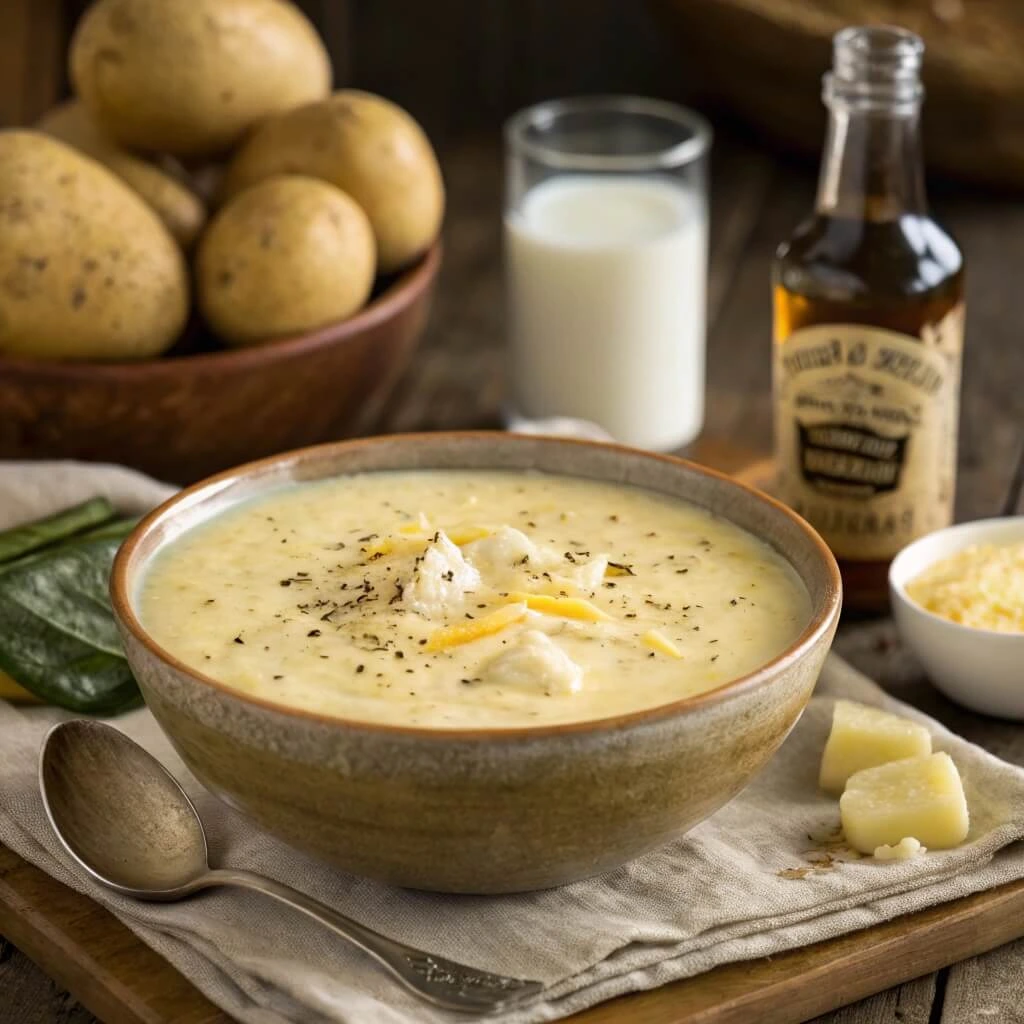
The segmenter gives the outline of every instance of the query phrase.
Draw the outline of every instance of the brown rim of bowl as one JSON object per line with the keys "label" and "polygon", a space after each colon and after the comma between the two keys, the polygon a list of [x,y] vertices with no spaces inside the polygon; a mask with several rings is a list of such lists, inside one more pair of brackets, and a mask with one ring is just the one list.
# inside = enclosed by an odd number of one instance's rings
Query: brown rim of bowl
{"label": "brown rim of bowl", "polygon": [[241,369],[285,357],[303,355],[319,348],[345,341],[387,320],[419,298],[435,277],[441,261],[442,244],[439,238],[413,266],[400,273],[382,293],[349,319],[328,325],[303,334],[248,347],[219,349],[215,351],[140,360],[95,362],[36,359],[0,355],[0,374],[16,371],[79,379],[85,374],[93,378],[176,374],[185,367],[214,371],[229,367]]}
{"label": "brown rim of bowl", "polygon": [[[262,709],[324,724],[401,735],[450,740],[525,740],[568,733],[610,731],[626,726],[650,722],[715,703],[769,682],[769,673],[784,668],[798,660],[829,628],[841,610],[841,578],[834,556],[821,537],[805,520],[774,498],[720,472],[674,456],[636,450],[621,445],[583,440],[520,435],[495,431],[450,431],[386,435],[316,445],[256,460],[215,475],[182,490],[143,517],[118,550],[111,572],[110,591],[113,607],[121,622],[155,658],[231,697]],[[509,443],[524,442],[606,449],[674,465],[681,465],[739,488],[757,501],[768,504],[794,524],[818,550],[831,580],[821,607],[794,642],[774,658],[757,669],[708,691],[665,704],[605,718],[532,727],[467,729],[451,728],[430,728],[363,721],[308,711],[246,694],[195,669],[162,648],[149,636],[134,612],[128,595],[127,578],[128,567],[142,538],[158,520],[167,517],[178,503],[206,488],[240,478],[283,461],[316,453],[392,442],[434,442],[443,437],[458,439],[484,439],[503,438]]]}

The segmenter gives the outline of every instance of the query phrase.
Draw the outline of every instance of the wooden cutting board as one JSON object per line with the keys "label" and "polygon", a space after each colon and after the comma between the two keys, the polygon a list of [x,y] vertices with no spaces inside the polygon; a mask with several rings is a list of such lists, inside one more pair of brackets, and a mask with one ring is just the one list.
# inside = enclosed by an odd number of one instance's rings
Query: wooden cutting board
{"label": "wooden cutting board", "polygon": [[[794,1024],[1024,936],[1024,879],[839,938],[769,958],[733,964],[647,992],[617,998],[572,1017],[574,1024],[745,1024]],[[98,904],[59,883],[0,844],[0,931],[106,1024],[229,1024],[230,1018],[204,997],[187,979],[134,936],[125,926]],[[748,463],[736,476],[754,485],[767,486],[772,472],[769,462]],[[706,461],[736,470],[736,460],[730,465],[703,452]]]}
{"label": "wooden cutting board", "polygon": [[[1024,881],[1018,881],[832,940],[764,959],[727,965],[698,976],[646,992],[618,998],[571,1017],[573,1024],[685,1024],[794,1024],[1024,936]],[[227,1024],[231,1021],[182,976],[97,903],[65,887],[0,845],[0,931],[106,1024]]]}

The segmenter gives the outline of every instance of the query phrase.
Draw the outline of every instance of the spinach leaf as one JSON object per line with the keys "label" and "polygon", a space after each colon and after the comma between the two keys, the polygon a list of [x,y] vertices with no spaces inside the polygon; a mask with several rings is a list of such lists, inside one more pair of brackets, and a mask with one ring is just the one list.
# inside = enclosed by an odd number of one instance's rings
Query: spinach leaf
{"label": "spinach leaf", "polygon": [[68,538],[82,531],[101,526],[115,517],[115,509],[106,498],[95,498],[78,505],[40,520],[0,532],[0,563],[4,563]]}
{"label": "spinach leaf", "polygon": [[45,560],[58,549],[90,540],[112,538],[122,541],[139,521],[139,517],[133,518],[119,518],[49,546],[39,551],[35,551],[7,562],[0,562],[0,574]]}
{"label": "spinach leaf", "polygon": [[98,526],[74,537],[73,542],[106,538],[116,538],[123,541],[140,521],[142,517],[137,516],[128,518],[118,518]]}
{"label": "spinach leaf", "polygon": [[81,713],[113,714],[138,704],[141,698],[123,654],[109,602],[107,589],[111,564],[123,537],[116,535],[77,539],[7,566],[0,573],[0,668],[26,689],[46,701]]}

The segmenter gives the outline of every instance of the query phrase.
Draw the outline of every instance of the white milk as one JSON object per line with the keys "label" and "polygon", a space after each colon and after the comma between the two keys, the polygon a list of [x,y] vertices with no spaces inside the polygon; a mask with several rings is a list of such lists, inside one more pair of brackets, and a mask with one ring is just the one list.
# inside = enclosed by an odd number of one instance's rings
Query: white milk
{"label": "white milk", "polygon": [[512,362],[512,399],[518,413],[530,417],[563,415],[589,419],[606,429],[621,443],[664,451],[687,443],[699,434],[703,420],[707,219],[702,201],[681,185],[662,179],[567,175],[548,180],[527,192],[519,210],[506,218],[506,253]]}

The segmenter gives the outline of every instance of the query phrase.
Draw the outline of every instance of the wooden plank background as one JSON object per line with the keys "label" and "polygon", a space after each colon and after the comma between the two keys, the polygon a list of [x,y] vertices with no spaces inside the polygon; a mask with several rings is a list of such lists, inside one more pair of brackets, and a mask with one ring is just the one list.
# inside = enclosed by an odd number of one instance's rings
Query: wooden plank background
{"label": "wooden plank background", "polygon": [[[505,116],[524,105],[559,94],[602,91],[682,96],[693,91],[671,46],[660,34],[641,0],[378,0],[297,0],[324,37],[334,61],[336,85],[353,84],[388,96],[412,112],[438,142],[469,133],[495,132]],[[66,90],[65,55],[67,39],[89,0],[1,0],[0,5],[0,123],[23,124],[33,121]]]}

